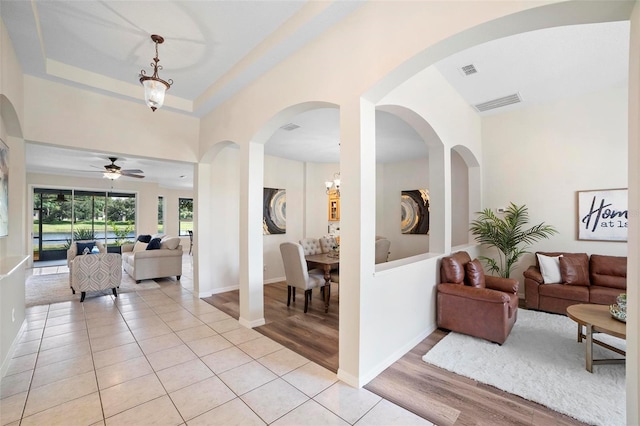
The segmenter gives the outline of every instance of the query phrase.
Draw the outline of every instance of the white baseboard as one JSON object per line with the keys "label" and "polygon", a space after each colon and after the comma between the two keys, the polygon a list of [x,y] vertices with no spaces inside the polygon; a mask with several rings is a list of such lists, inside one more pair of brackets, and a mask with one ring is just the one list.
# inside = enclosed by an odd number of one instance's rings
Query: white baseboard
{"label": "white baseboard", "polygon": [[415,337],[405,345],[399,348],[376,366],[360,377],[358,388],[367,384],[381,373],[387,368],[397,361],[433,332],[437,328],[434,322],[428,326],[428,328]]}
{"label": "white baseboard", "polygon": [[205,296],[199,296],[202,297],[207,297],[212,295],[236,290],[239,290],[239,285],[234,285],[232,286],[222,287],[214,289],[211,291],[207,292]]}
{"label": "white baseboard", "polygon": [[[212,296],[213,294],[217,294],[232,291],[239,290],[239,285],[235,285],[233,286],[229,286],[225,287],[217,288],[213,290],[204,292],[199,292],[198,297],[200,298]],[[285,281],[285,277],[278,277],[276,278],[272,278],[264,281],[262,285],[266,285],[280,282]]]}
{"label": "white baseboard", "polygon": [[250,321],[243,318],[239,318],[239,323],[243,326],[247,328],[253,328],[264,325],[266,323],[264,318],[263,318],[256,320]]}
{"label": "white baseboard", "polygon": [[27,323],[25,318],[23,321],[19,331],[11,344],[6,356],[4,360],[2,360],[2,364],[0,368],[0,377],[4,377],[7,372],[9,365],[19,341],[20,341],[24,332],[26,328]]}
{"label": "white baseboard", "polygon": [[337,375],[338,379],[339,379],[349,385],[356,388],[361,388],[363,384],[362,385],[359,383],[358,378],[350,374],[339,368],[338,371]]}

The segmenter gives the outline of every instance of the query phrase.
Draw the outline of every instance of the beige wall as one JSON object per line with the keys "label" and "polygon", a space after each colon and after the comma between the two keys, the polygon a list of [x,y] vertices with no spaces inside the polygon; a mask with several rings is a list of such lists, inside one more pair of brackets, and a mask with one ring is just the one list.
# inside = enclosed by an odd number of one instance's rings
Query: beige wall
{"label": "beige wall", "polygon": [[[577,215],[577,191],[604,189],[627,188],[629,183],[627,165],[628,148],[627,105],[628,90],[626,86],[557,101],[483,118],[482,131],[484,165],[483,170],[483,188],[484,206],[489,208],[506,207],[511,202],[528,205],[531,225],[544,222],[557,228],[560,233],[535,245],[529,250],[581,252],[627,256],[627,242],[611,242],[581,241],[577,239],[578,222]],[[533,254],[527,254],[512,273],[523,285],[522,271],[534,262]]]}
{"label": "beige wall", "polygon": [[25,231],[24,210],[26,205],[24,159],[24,143],[22,136],[23,100],[22,101],[23,75],[3,22],[0,19],[0,138],[9,148],[9,206],[9,236],[0,237],[0,375],[4,374],[8,366],[8,359],[24,321],[25,315],[24,297],[25,293],[24,284],[25,275],[24,262],[26,255],[24,235]]}
{"label": "beige wall", "polygon": [[24,94],[25,114],[24,136],[26,140],[73,148],[106,152],[116,155],[125,154],[151,158],[190,162],[196,162],[198,157],[198,119],[181,114],[161,109],[152,113],[141,100],[139,103],[118,99],[30,76],[25,76]]}

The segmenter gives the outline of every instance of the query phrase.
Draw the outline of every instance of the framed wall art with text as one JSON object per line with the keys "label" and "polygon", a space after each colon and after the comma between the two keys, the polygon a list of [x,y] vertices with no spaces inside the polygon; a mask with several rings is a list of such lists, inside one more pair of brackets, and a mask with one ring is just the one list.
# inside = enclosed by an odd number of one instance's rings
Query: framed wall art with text
{"label": "framed wall art with text", "polygon": [[578,191],[578,240],[585,240],[616,241],[626,242],[628,234],[628,189],[611,189],[604,190]]}

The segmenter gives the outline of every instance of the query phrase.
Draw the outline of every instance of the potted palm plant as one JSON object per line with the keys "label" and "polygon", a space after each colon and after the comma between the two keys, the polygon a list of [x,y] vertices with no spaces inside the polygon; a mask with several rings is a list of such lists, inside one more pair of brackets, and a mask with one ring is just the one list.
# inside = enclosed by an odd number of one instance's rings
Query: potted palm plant
{"label": "potted palm plant", "polygon": [[503,218],[497,215],[491,210],[487,208],[480,212],[478,218],[471,222],[470,230],[480,244],[490,247],[495,247],[498,251],[498,260],[482,256],[480,257],[487,265],[489,271],[505,278],[509,278],[512,270],[515,265],[524,254],[528,252],[527,248],[539,240],[548,238],[558,231],[552,226],[541,223],[525,230],[529,219],[526,205],[519,206],[511,202],[505,210]]}

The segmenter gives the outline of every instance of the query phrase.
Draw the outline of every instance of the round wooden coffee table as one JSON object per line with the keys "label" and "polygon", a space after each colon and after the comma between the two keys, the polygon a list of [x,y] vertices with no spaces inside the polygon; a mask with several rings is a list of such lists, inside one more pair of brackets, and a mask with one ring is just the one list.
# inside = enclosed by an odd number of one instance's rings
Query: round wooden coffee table
{"label": "round wooden coffee table", "polygon": [[[608,305],[584,304],[578,304],[567,307],[567,316],[578,323],[578,342],[581,342],[583,338],[586,338],[586,367],[587,371],[592,372],[594,364],[617,363],[624,363],[626,359],[593,359],[593,343],[615,352],[626,357],[626,352],[593,338],[593,333],[602,333],[617,337],[622,339],[626,339],[626,323],[613,318],[610,313]],[[582,329],[583,325],[587,330],[584,334]]]}

